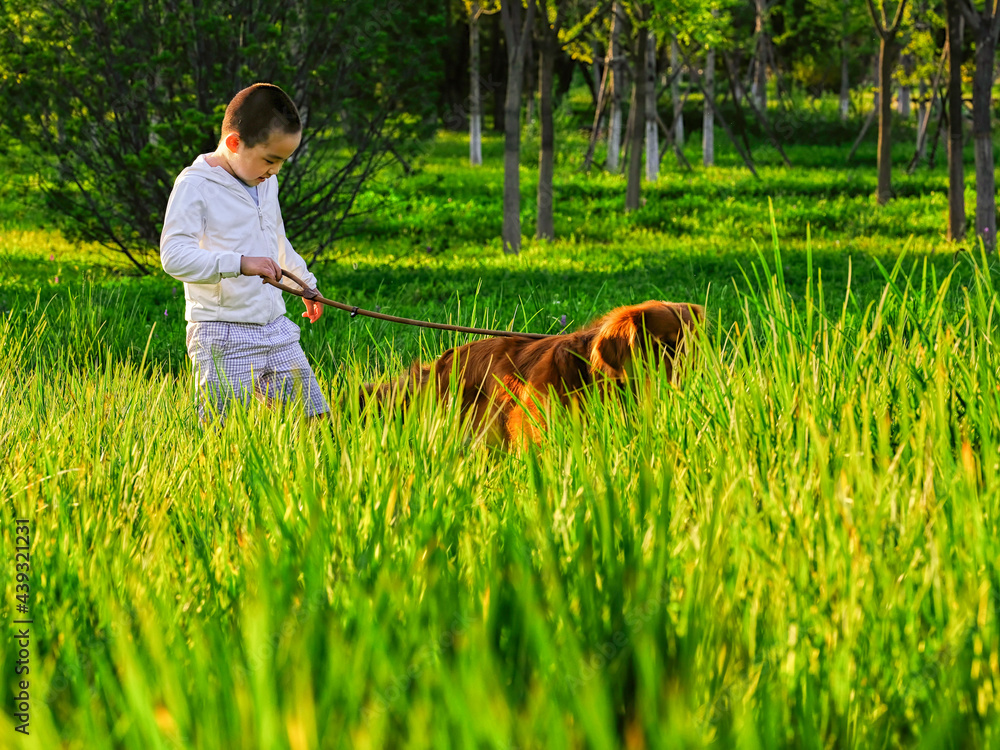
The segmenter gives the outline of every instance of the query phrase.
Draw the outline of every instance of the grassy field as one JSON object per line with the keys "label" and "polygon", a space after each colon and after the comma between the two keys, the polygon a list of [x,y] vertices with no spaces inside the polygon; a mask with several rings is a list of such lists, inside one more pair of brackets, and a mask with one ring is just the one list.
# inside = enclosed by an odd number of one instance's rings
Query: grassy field
{"label": "grassy field", "polygon": [[[943,242],[946,178],[943,169],[896,175],[897,201],[875,208],[874,144],[866,144],[852,168],[842,163],[853,132],[804,123],[817,141],[790,150],[792,171],[763,151],[757,181],[720,144],[719,167],[684,174],[667,158],[660,182],[644,187],[645,207],[624,217],[622,177],[579,173],[583,142],[569,137],[557,165],[557,242],[527,242],[520,257],[504,256],[499,245],[502,143],[490,138],[483,169],[467,168],[463,138],[442,133],[414,176],[382,187],[394,202],[315,267],[323,295],[398,315],[542,331],[578,325],[614,306],[654,298],[702,302],[710,312],[694,364],[680,389],[655,377],[649,392],[554,415],[549,439],[536,450],[508,455],[469,445],[454,414],[422,402],[406,415],[360,415],[350,398],[359,386],[464,339],[358,319],[330,310],[315,327],[303,322],[303,344],[336,411],[328,426],[259,405],[236,411],[220,430],[199,429],[184,351],[183,290],[163,274],[140,278],[96,248],[68,247],[40,213],[14,204],[9,181],[0,206],[0,373],[0,497],[4,498],[2,609],[9,624],[15,617],[14,516],[30,520],[31,736],[14,734],[15,643],[0,645],[0,748],[132,748],[563,747],[995,747],[1000,745],[1000,453],[1000,395],[995,258]],[[533,157],[526,156],[523,174],[525,233],[533,229]],[[538,143],[529,127],[526,154]]]}

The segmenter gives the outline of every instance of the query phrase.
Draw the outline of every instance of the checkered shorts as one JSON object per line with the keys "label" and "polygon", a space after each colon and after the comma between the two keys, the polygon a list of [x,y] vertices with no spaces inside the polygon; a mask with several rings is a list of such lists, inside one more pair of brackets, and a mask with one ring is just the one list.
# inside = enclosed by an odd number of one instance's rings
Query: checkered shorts
{"label": "checkered shorts", "polygon": [[225,322],[189,322],[187,328],[187,350],[192,362],[199,393],[199,417],[204,423],[210,406],[221,416],[228,402],[232,397],[248,404],[252,396],[267,400],[291,401],[301,392],[306,415],[313,416],[330,411],[299,343],[300,327],[283,315],[266,325]]}

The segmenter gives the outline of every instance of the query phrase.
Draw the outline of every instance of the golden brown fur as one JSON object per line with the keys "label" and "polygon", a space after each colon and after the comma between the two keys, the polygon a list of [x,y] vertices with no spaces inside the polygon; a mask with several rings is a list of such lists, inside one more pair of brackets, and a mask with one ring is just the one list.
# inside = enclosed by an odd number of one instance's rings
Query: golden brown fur
{"label": "golden brown fur", "polygon": [[675,359],[683,355],[686,336],[695,323],[704,319],[703,307],[693,304],[650,301],[641,304],[617,308],[580,331],[541,339],[518,337],[482,339],[447,351],[431,365],[415,364],[409,373],[389,384],[365,389],[379,401],[408,396],[432,384],[439,397],[446,398],[454,375],[463,414],[471,414],[472,428],[492,441],[519,446],[528,440],[537,442],[540,436],[538,426],[544,424],[541,413],[552,393],[565,405],[580,390],[595,383],[599,386],[625,382],[631,359],[650,345],[652,356],[662,361],[670,378],[674,375]]}

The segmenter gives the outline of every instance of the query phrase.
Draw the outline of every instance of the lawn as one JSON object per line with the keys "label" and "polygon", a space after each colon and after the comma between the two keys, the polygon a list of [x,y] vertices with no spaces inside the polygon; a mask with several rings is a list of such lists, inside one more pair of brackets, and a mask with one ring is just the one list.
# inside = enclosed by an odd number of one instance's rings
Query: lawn
{"label": "lawn", "polygon": [[[406,317],[548,332],[579,325],[613,307],[652,298],[704,303],[710,319],[680,387],[656,377],[637,393],[554,413],[546,442],[521,454],[490,451],[469,440],[453,411],[422,401],[406,414],[359,414],[356,389],[466,339],[327,312],[314,327],[303,321],[303,344],[336,411],[328,424],[260,405],[234,411],[222,429],[199,429],[185,356],[182,288],[160,273],[142,277],[99,248],[68,245],[42,213],[14,203],[15,181],[1,190],[0,496],[5,497],[3,603],[15,603],[15,516],[30,526],[31,735],[17,736],[11,710],[0,714],[0,747],[50,748],[629,747],[962,747],[1000,744],[1000,457],[996,258],[943,241],[947,181],[943,166],[905,176],[906,145],[900,145],[893,203],[875,207],[874,142],[846,166],[851,130],[806,125],[817,141],[789,149],[792,170],[761,149],[757,181],[721,143],[717,168],[681,172],[669,157],[639,212],[623,215],[624,178],[579,170],[585,146],[581,135],[567,135],[556,161],[556,242],[527,241],[520,256],[505,256],[499,246],[502,141],[488,138],[483,169],[466,167],[463,136],[440,133],[414,175],[378,186],[364,201],[391,201],[314,266],[324,296]],[[536,132],[528,127],[522,171],[522,226],[533,233]],[[0,649],[0,697],[14,704],[16,645],[7,638]],[[700,165],[693,138],[687,158]]]}

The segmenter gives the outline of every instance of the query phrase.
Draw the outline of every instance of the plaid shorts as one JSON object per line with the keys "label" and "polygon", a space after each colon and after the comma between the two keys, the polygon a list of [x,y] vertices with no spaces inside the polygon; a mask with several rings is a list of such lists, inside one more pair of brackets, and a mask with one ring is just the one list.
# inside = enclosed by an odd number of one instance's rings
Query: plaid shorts
{"label": "plaid shorts", "polygon": [[187,328],[187,350],[192,362],[199,393],[199,418],[204,423],[208,406],[214,407],[216,413],[223,416],[227,402],[233,397],[247,404],[253,396],[267,400],[291,401],[301,392],[306,415],[313,416],[327,412],[329,408],[299,343],[300,329],[294,322],[282,316],[264,325],[226,322],[189,322]]}

